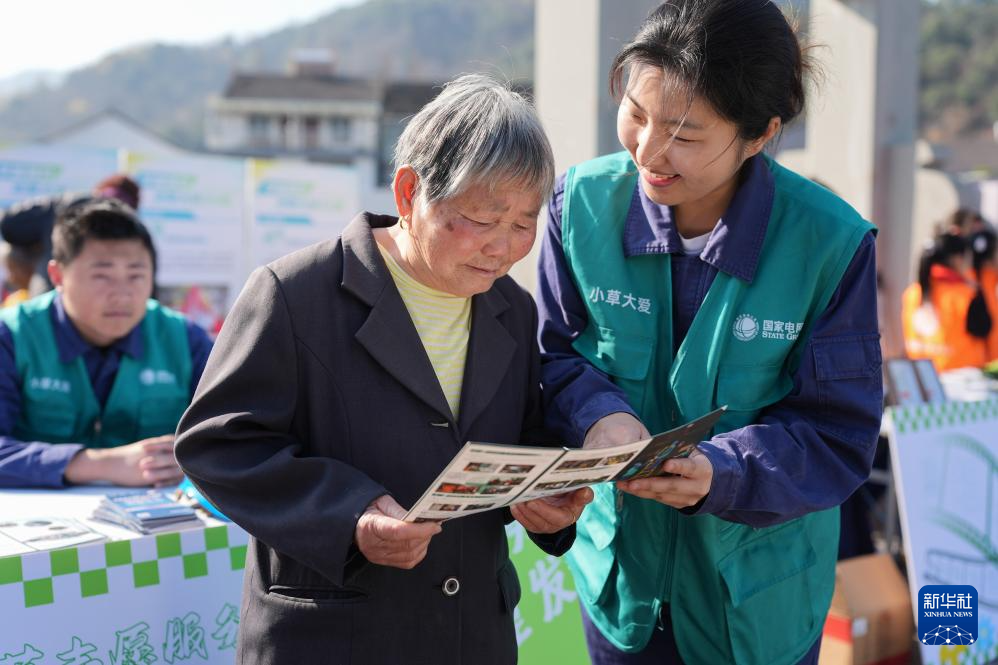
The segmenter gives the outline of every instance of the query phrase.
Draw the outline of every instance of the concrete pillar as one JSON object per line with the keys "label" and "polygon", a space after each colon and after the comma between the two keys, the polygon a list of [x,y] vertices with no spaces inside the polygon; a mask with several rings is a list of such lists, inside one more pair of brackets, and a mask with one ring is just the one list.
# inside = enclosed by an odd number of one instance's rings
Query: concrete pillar
{"label": "concrete pillar", "polygon": [[[608,75],[611,62],[622,46],[631,39],[648,13],[659,4],[657,0],[538,0],[535,4],[535,55],[534,88],[537,108],[552,145],[558,175],[574,164],[621,149],[616,136],[616,105],[609,95]],[[534,252],[513,268],[512,275],[523,286],[532,292],[535,288],[537,257],[546,219],[546,208],[542,211]]]}
{"label": "concrete pillar", "polygon": [[823,181],[879,227],[878,262],[883,281],[883,319],[884,349],[890,356],[903,354],[900,320],[900,294],[912,278],[914,256],[923,239],[913,237],[915,146],[917,135],[917,104],[919,3],[908,0],[810,0],[810,40],[820,46],[815,52],[825,75],[812,95],[807,118],[807,175]]}

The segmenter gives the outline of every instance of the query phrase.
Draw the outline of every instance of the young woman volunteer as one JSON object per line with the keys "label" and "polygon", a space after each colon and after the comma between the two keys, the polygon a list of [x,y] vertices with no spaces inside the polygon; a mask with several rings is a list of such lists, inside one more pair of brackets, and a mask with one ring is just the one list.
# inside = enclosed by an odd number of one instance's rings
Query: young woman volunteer
{"label": "young woman volunteer", "polygon": [[586,635],[593,663],[816,663],[823,621],[832,595],[839,525],[837,507],[868,475],[879,428],[882,404],[873,227],[837,196],[775,163],[761,151],[804,107],[805,56],[790,26],[775,4],[766,0],[670,0],[655,10],[613,62],[610,84],[620,101],[617,133],[625,150],[572,167],[556,186],[541,258],[539,298],[544,392],[549,424],[565,439],[592,448],[632,441],[727,406],[725,417],[693,457],[664,464],[671,477],[603,485],[580,521],[570,563],[584,609]]}

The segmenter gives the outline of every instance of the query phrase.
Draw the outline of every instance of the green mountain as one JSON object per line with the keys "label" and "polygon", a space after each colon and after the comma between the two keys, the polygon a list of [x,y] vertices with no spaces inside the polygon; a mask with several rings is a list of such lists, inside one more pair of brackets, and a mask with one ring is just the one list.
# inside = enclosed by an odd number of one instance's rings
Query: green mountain
{"label": "green mountain", "polygon": [[[0,144],[28,140],[68,126],[106,108],[116,108],[146,126],[183,145],[196,148],[201,144],[205,102],[210,95],[221,93],[232,71],[283,71],[290,53],[299,48],[332,48],[337,54],[339,71],[345,75],[395,79],[444,80],[462,72],[487,71],[510,79],[532,76],[534,0],[368,0],[362,4],[336,10],[309,23],[293,26],[244,42],[228,40],[198,47],[153,44],[118,52],[93,65],[76,70],[57,83],[40,83],[36,88],[0,101]],[[923,0],[920,117],[923,129],[936,140],[980,129],[998,121],[998,0]],[[781,0],[806,13],[806,0]]]}
{"label": "green mountain", "polygon": [[116,52],[95,64],[72,72],[58,86],[42,86],[0,102],[0,144],[23,141],[62,129],[107,108],[114,108],[184,146],[200,146],[206,98],[223,90],[232,71],[284,70],[289,54],[297,48],[332,48],[337,55],[338,69],[344,75],[396,79],[443,80],[463,72],[484,71],[511,78],[530,76],[533,56],[533,0],[370,0],[360,5],[343,8],[305,24],[290,27],[244,42],[225,41],[200,47],[154,44]]}

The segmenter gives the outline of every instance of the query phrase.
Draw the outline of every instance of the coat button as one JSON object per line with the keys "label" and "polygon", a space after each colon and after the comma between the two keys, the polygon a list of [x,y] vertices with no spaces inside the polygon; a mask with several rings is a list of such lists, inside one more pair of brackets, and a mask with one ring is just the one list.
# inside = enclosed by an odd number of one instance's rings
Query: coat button
{"label": "coat button", "polygon": [[460,581],[455,577],[449,577],[442,583],[442,591],[445,596],[451,597],[457,595],[460,589]]}

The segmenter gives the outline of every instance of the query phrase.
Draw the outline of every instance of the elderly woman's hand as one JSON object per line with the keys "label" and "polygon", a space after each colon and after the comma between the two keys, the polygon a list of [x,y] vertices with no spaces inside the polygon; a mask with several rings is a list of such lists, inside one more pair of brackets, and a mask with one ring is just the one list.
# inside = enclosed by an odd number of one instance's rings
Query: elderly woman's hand
{"label": "elderly woman's hand", "polygon": [[617,482],[617,486],[620,490],[642,498],[651,499],[678,509],[694,506],[709,493],[713,475],[713,467],[707,457],[699,451],[695,451],[689,458],[668,460],[663,466],[664,471],[676,475]]}
{"label": "elderly woman's hand", "polygon": [[529,531],[535,533],[553,533],[561,530],[577,521],[581,515],[586,505],[592,501],[593,493],[590,488],[586,487],[574,491],[549,497],[545,497],[513,505],[510,509],[513,517]]}
{"label": "elderly woman's hand", "polygon": [[407,512],[390,495],[382,495],[370,504],[357,522],[355,533],[355,541],[358,548],[368,561],[375,564],[405,569],[412,569],[425,557],[431,538],[442,530],[440,524],[435,522],[411,523],[401,521]]}
{"label": "elderly woman's hand", "polygon": [[583,443],[583,449],[589,449],[610,447],[649,438],[650,434],[645,426],[637,419],[629,413],[617,412],[608,415],[598,420],[589,428]]}

